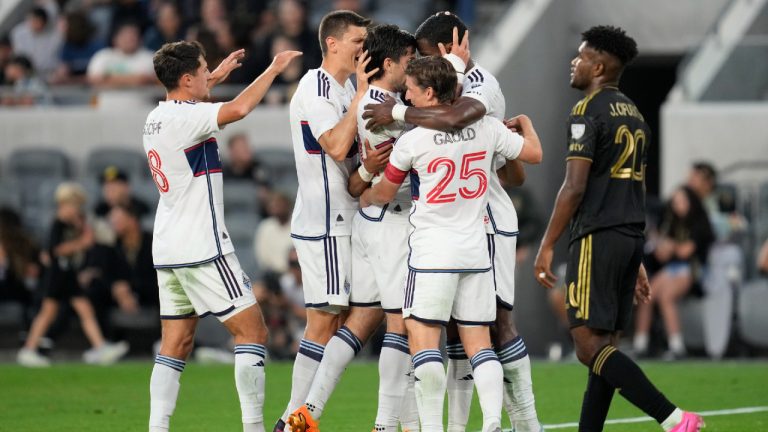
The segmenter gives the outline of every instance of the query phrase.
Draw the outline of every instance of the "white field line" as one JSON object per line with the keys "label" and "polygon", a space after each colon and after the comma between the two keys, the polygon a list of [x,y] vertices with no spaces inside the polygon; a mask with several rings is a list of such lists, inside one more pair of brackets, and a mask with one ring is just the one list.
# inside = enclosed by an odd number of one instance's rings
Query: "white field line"
{"label": "white field line", "polygon": [[[761,412],[768,412],[768,406],[758,406],[754,407],[747,407],[731,409],[696,412],[705,418],[709,417],[730,415],[747,414]],[[637,417],[606,420],[606,424],[614,424],[637,423],[653,421],[655,420],[650,417],[645,416],[643,417]],[[573,428],[578,427],[578,422],[571,422],[569,423],[562,423],[558,424],[544,425],[544,429],[547,430]],[[511,432],[511,430],[507,429],[503,432]]]}

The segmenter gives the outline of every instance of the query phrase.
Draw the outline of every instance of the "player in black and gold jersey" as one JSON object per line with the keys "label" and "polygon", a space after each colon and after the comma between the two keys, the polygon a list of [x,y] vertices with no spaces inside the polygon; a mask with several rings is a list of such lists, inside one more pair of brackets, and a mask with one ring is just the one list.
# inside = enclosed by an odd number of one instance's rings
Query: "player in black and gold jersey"
{"label": "player in black and gold jersey", "polygon": [[551,289],[556,279],[551,270],[553,247],[570,221],[570,254],[566,279],[566,305],[578,359],[590,369],[579,426],[579,431],[601,431],[615,390],[636,406],[658,421],[665,431],[684,432],[699,431],[704,421],[695,414],[681,411],[653,386],[638,366],[616,347],[619,334],[629,323],[634,299],[648,302],[650,286],[641,259],[644,240],[645,198],[644,176],[651,133],[636,105],[617,88],[624,67],[638,54],[635,41],[618,28],[598,25],[583,33],[578,55],[571,63],[571,86],[587,95],[573,107],[568,122],[568,145],[566,177],[557,197],[554,210],[535,262],[537,281]]}

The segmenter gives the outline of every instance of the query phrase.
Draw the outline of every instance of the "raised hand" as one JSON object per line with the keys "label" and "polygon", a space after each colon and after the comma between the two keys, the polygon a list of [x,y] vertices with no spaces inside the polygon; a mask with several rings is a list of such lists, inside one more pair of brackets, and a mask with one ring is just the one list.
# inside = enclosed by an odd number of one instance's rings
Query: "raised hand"
{"label": "raised hand", "polygon": [[272,62],[268,68],[276,74],[280,74],[286,69],[293,59],[304,54],[299,51],[286,50],[279,53],[274,57]]}
{"label": "raised hand", "polygon": [[384,144],[377,148],[372,148],[367,138],[364,143],[366,151],[365,153],[366,157],[363,161],[366,170],[370,173],[379,173],[385,168],[388,163],[390,155],[393,149],[393,144],[391,143]]}
{"label": "raised hand", "polygon": [[356,68],[357,94],[363,96],[367,90],[369,84],[368,82],[369,78],[378,72],[380,68],[375,68],[367,73],[365,70],[367,66],[370,62],[372,58],[368,55],[368,51],[365,51],[359,56]]}
{"label": "raised hand", "polygon": [[219,84],[227,79],[227,78],[232,71],[242,66],[240,62],[245,56],[245,49],[239,49],[229,54],[216,68],[210,75],[208,79],[209,87]]}
{"label": "raised hand", "polygon": [[364,108],[365,110],[362,117],[368,120],[366,124],[366,129],[373,130],[390,124],[395,121],[392,116],[392,109],[396,103],[395,99],[389,96],[388,95],[382,103],[374,104],[367,104]]}
{"label": "raised hand", "polygon": [[459,41],[458,28],[454,26],[453,31],[453,37],[450,51],[448,51],[443,43],[438,43],[438,47],[442,56],[443,56],[449,53],[456,55],[467,65],[469,64],[471,54],[469,48],[469,31],[466,30],[461,41]]}

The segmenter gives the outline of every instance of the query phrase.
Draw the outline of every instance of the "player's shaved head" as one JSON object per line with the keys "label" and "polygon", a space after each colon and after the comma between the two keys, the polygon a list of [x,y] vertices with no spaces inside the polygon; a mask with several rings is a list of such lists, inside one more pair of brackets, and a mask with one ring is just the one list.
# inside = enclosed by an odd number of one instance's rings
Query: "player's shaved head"
{"label": "player's shaved head", "polygon": [[637,44],[634,39],[628,36],[622,28],[610,26],[595,26],[582,33],[582,40],[590,47],[600,54],[605,56],[606,69],[619,75],[623,70],[623,68],[634,60],[638,54]]}
{"label": "player's shaved head", "polygon": [[368,32],[362,49],[368,52],[371,60],[366,67],[366,73],[378,67],[378,72],[369,78],[369,82],[379,79],[384,75],[385,71],[383,66],[386,59],[388,58],[397,63],[401,57],[409,54],[409,48],[413,54],[416,50],[416,37],[394,25],[385,24],[373,27]]}
{"label": "player's shaved head", "polygon": [[366,27],[370,24],[371,20],[363,17],[356,13],[348,10],[337,10],[324,16],[319,27],[319,40],[323,55],[327,55],[328,47],[326,42],[326,38],[331,37],[341,39],[344,34],[350,26],[359,27]]}
{"label": "player's shaved head", "polygon": [[435,14],[426,19],[418,28],[415,33],[415,37],[419,41],[425,40],[430,46],[435,47],[440,43],[449,44],[453,42],[453,27],[458,28],[458,34],[463,35],[468,28],[461,19],[456,15],[447,11],[443,11]]}
{"label": "player's shaved head", "polygon": [[156,52],[153,58],[153,63],[154,69],[159,81],[163,84],[167,91],[175,90],[179,85],[179,79],[186,74],[196,75],[197,69],[201,66],[200,57],[205,57],[205,51],[200,43],[196,41],[179,41],[181,42],[166,43]]}
{"label": "player's shaved head", "polygon": [[454,98],[456,93],[457,81],[456,73],[453,67],[448,61],[441,57],[437,56],[424,57],[416,58],[409,63],[406,69],[406,75],[412,77],[415,83],[422,89],[432,88],[435,96],[439,103],[450,103]]}

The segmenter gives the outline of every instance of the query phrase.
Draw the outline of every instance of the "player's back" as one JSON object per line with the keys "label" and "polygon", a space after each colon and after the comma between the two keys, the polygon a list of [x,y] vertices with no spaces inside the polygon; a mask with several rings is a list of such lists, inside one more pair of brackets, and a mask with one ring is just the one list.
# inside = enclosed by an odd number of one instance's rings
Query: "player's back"
{"label": "player's back", "polygon": [[651,132],[642,115],[632,101],[615,87],[606,87],[579,101],[572,110],[569,121],[568,159],[586,159],[592,162],[584,197],[572,223],[571,241],[595,231],[608,228],[616,229],[633,236],[642,236],[645,222],[645,174],[648,148],[650,144]]}

